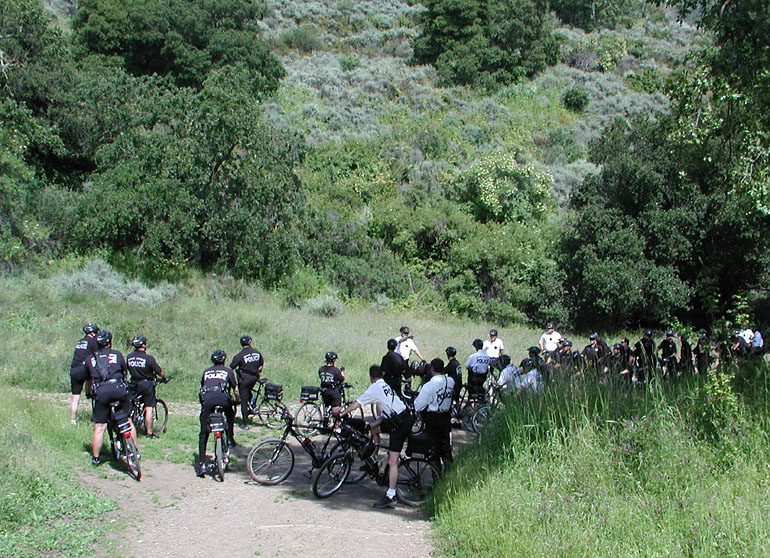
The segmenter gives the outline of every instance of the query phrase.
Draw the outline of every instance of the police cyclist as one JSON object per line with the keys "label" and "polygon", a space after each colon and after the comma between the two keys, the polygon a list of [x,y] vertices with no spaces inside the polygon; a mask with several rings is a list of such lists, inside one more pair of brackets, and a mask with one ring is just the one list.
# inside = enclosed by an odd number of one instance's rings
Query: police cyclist
{"label": "police cyclist", "polygon": [[202,375],[199,396],[201,402],[199,444],[199,460],[196,473],[200,477],[205,476],[206,468],[206,450],[209,434],[209,417],[217,406],[222,407],[227,420],[227,439],[228,447],[235,447],[233,430],[234,418],[233,400],[230,391],[235,390],[235,397],[238,398],[238,390],[235,375],[232,369],[225,365],[226,353],[220,349],[212,351],[211,358],[212,366],[205,369]]}
{"label": "police cyclist", "polygon": [[260,377],[264,364],[264,358],[262,354],[251,346],[252,338],[247,335],[242,335],[239,340],[242,350],[234,356],[229,367],[235,372],[238,383],[238,394],[240,395],[241,411],[242,418],[240,428],[247,431],[249,427],[249,402],[251,398],[253,389]]}
{"label": "police cyclist", "polygon": [[146,353],[147,339],[139,334],[130,341],[135,350],[126,357],[127,364],[131,379],[136,387],[136,393],[142,397],[144,407],[145,429],[145,437],[151,439],[158,437],[152,430],[152,413],[156,403],[155,385],[157,376],[164,382],[168,379],[154,357]]}
{"label": "police cyclist", "polygon": [[415,410],[421,413],[425,426],[426,433],[432,441],[436,463],[442,462],[445,469],[453,460],[451,442],[451,408],[454,389],[454,379],[444,374],[445,367],[442,359],[436,358],[431,361],[429,366],[430,372],[430,378],[422,387],[414,403]]}
{"label": "police cyclist", "polygon": [[481,339],[475,339],[471,345],[477,350],[469,356],[466,362],[465,366],[468,372],[468,390],[478,396],[483,394],[483,387],[489,371],[490,365],[490,358],[487,353],[483,349],[483,343]]}
{"label": "police cyclist", "polygon": [[96,335],[99,331],[98,325],[92,323],[88,323],[83,326],[84,337],[77,342],[70,367],[71,394],[70,409],[70,414],[71,424],[76,424],[76,416],[80,398],[84,385],[89,379],[86,360],[97,353],[99,349],[96,339]]}
{"label": "police cyclist", "polygon": [[321,385],[323,402],[325,407],[331,409],[331,413],[339,413],[341,405],[341,386],[345,379],[343,370],[335,366],[338,355],[333,351],[328,351],[325,355],[325,365],[319,368],[318,373]]}
{"label": "police cyclist", "polygon": [[[110,417],[110,404],[116,401],[120,403],[115,411],[117,417],[128,417],[130,413],[130,398],[125,383],[128,370],[126,362],[122,354],[111,347],[112,335],[109,331],[101,330],[95,335],[99,350],[86,361],[94,392],[94,399],[93,418],[94,428],[92,440],[92,465],[97,466],[101,463],[99,455],[103,440],[103,435]],[[136,431],[131,423],[131,437],[136,446]]]}

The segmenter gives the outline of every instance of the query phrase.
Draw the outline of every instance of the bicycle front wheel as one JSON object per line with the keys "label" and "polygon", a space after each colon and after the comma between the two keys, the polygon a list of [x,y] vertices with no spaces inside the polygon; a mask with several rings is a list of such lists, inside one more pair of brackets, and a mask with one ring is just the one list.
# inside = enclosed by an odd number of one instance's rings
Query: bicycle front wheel
{"label": "bicycle front wheel", "polygon": [[298,432],[307,437],[311,437],[318,433],[318,429],[321,427],[323,419],[321,410],[318,405],[310,402],[306,402],[299,407],[295,415],[295,425]]}
{"label": "bicycle front wheel", "polygon": [[480,405],[477,401],[472,400],[465,403],[461,409],[460,414],[460,418],[462,422],[464,429],[469,431],[473,431],[472,418],[474,414]]}
{"label": "bicycle front wheel", "polygon": [[129,475],[136,480],[140,481],[142,476],[139,458],[139,454],[133,441],[129,436],[124,438],[125,455],[124,460],[128,469]]}
{"label": "bicycle front wheel", "polygon": [[168,419],[168,408],[166,403],[161,399],[157,399],[155,405],[152,410],[152,432],[156,434],[164,433],[166,430]]}
{"label": "bicycle front wheel", "polygon": [[288,411],[287,407],[280,401],[263,401],[257,409],[257,415],[262,423],[269,428],[274,429],[280,427],[284,424],[282,420],[283,411]]}
{"label": "bicycle front wheel", "polygon": [[396,491],[396,494],[399,500],[405,504],[413,506],[417,506],[423,504],[427,499],[430,492],[439,479],[440,473],[436,466],[426,460],[419,458],[407,458],[400,462]]}
{"label": "bicycle front wheel", "polygon": [[224,482],[225,469],[224,462],[224,457],[223,440],[221,436],[215,438],[215,478],[221,482]]}
{"label": "bicycle front wheel", "polygon": [[344,483],[350,472],[353,455],[349,452],[335,454],[328,458],[316,473],[313,482],[313,492],[317,498],[327,498],[336,492]]}
{"label": "bicycle front wheel", "polygon": [[473,431],[479,434],[489,422],[491,417],[492,411],[491,405],[483,405],[477,409],[472,416],[471,420]]}
{"label": "bicycle front wheel", "polygon": [[293,469],[295,459],[293,451],[282,439],[274,439],[261,442],[251,450],[247,458],[247,470],[252,479],[262,485],[276,485],[288,478]]}
{"label": "bicycle front wheel", "polygon": [[[353,454],[353,458],[351,462],[351,469],[345,481],[345,484],[356,484],[362,481],[366,477],[368,473],[366,469],[364,469],[365,461],[361,460],[356,451],[352,450]],[[343,447],[341,443],[337,442],[332,448],[329,455],[333,455],[340,452],[347,451],[347,447]]]}

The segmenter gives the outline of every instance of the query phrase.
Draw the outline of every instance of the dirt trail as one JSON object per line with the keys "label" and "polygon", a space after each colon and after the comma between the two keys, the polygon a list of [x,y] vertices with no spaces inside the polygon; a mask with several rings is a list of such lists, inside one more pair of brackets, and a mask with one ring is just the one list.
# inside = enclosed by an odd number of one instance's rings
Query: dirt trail
{"label": "dirt trail", "polygon": [[420,510],[401,505],[392,510],[376,510],[371,507],[384,490],[368,479],[357,485],[347,485],[327,500],[318,500],[312,493],[311,482],[302,475],[309,468],[309,459],[301,448],[295,445],[297,461],[292,475],[280,485],[273,487],[260,486],[252,482],[244,467],[247,448],[234,448],[239,461],[232,466],[223,483],[196,477],[191,466],[151,461],[143,463],[144,478],[138,483],[130,479],[120,465],[107,462],[97,470],[84,473],[78,480],[118,503],[121,508],[111,513],[109,519],[128,523],[125,532],[134,539],[129,548],[135,557],[150,556],[179,557],[221,555],[236,557],[308,556],[329,557],[354,553],[361,556],[377,556],[385,552],[393,558],[429,557],[431,553],[429,522]]}

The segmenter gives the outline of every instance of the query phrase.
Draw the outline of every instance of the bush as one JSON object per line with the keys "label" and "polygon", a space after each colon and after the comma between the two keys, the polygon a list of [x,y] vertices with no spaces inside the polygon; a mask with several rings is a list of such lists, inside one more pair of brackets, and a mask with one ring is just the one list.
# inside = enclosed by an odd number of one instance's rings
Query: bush
{"label": "bush", "polygon": [[575,112],[582,112],[588,104],[590,99],[587,90],[580,88],[570,88],[563,94],[562,101],[566,108]]}
{"label": "bush", "polygon": [[305,310],[310,313],[318,316],[331,318],[339,315],[344,312],[344,303],[332,294],[322,294],[313,298],[306,303],[304,307]]}

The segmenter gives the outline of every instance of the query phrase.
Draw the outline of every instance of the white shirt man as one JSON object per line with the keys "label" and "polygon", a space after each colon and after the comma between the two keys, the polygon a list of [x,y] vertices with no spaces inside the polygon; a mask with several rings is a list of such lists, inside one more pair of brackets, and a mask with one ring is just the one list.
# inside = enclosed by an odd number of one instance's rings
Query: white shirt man
{"label": "white shirt man", "polygon": [[400,328],[400,337],[396,338],[398,344],[396,350],[407,363],[412,352],[414,352],[421,361],[424,360],[415,343],[409,336],[410,331],[408,327],[404,326]]}
{"label": "white shirt man", "polygon": [[451,406],[454,387],[454,380],[443,374],[432,375],[430,380],[422,386],[418,395],[414,403],[416,411],[426,411],[434,413],[449,413]]}
{"label": "white shirt man", "polygon": [[558,347],[558,340],[562,337],[560,333],[556,332],[553,323],[547,323],[546,330],[541,336],[538,343],[541,351],[550,352],[556,351]]}
{"label": "white shirt man", "polygon": [[497,335],[497,330],[493,329],[489,332],[490,338],[484,341],[482,348],[491,359],[499,359],[500,355],[503,354],[505,348],[502,340]]}

